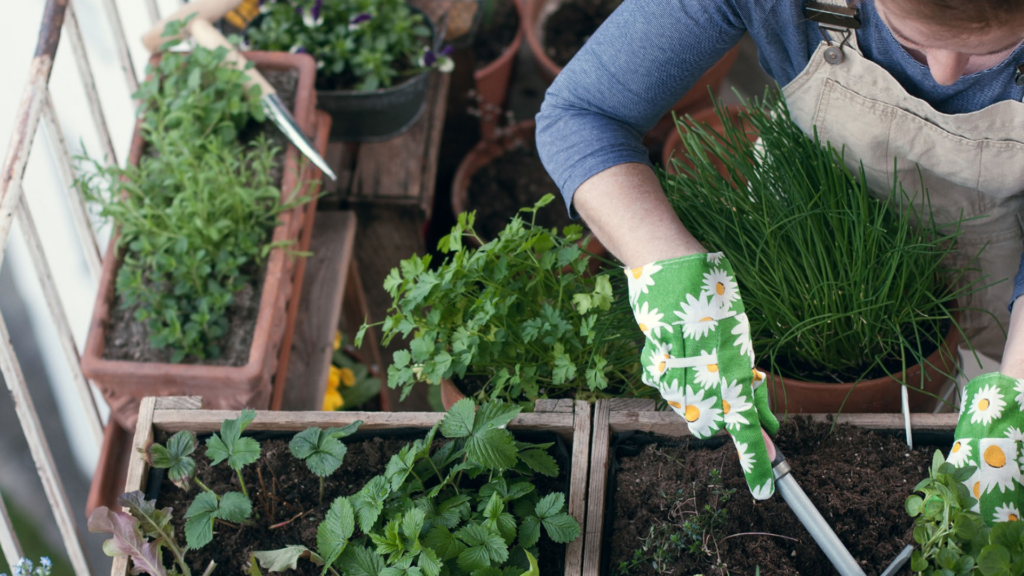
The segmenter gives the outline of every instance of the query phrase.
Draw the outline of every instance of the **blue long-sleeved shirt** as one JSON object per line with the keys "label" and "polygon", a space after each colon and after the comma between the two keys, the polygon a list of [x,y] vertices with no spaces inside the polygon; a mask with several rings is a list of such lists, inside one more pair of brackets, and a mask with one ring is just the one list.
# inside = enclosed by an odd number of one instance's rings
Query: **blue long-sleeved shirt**
{"label": "blue long-sleeved shirt", "polygon": [[[613,166],[626,163],[649,163],[647,151],[641,143],[642,135],[692,87],[698,78],[749,32],[757,45],[761,67],[783,87],[803,70],[822,39],[816,25],[803,17],[804,0],[624,0],[556,79],[547,92],[537,123],[537,146],[544,165],[561,190],[568,208],[575,190],[590,177]],[[952,86],[937,85],[926,66],[905,51],[878,16],[872,0],[861,4],[862,27],[856,35],[863,55],[887,70],[912,95],[930,103],[939,112],[954,114],[974,112],[1000,101],[1024,98],[1024,89],[1015,84],[1016,66],[1024,61],[1024,44],[997,67],[963,77]],[[1024,256],[1015,282],[1014,299],[1024,294]]]}

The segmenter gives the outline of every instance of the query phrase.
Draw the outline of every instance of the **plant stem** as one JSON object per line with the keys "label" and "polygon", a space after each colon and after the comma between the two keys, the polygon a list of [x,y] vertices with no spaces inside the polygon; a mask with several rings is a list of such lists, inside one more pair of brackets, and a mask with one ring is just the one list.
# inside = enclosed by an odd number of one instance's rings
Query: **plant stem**
{"label": "plant stem", "polygon": [[321,504],[322,506],[323,501],[324,483],[324,479],[323,477],[319,477],[319,504]]}
{"label": "plant stem", "polygon": [[306,515],[310,511],[303,511],[298,514],[287,520],[273,525],[269,527],[269,530],[279,529],[302,517]]}
{"label": "plant stem", "polygon": [[216,562],[211,560],[208,566],[207,567],[204,571],[202,576],[210,576],[210,575],[216,567],[217,566]]}
{"label": "plant stem", "polygon": [[205,491],[208,492],[213,493],[213,491],[208,487],[200,480],[197,478],[195,478],[196,483]]}
{"label": "plant stem", "polygon": [[249,498],[245,484],[241,473],[241,469],[237,469],[236,472],[242,491],[243,495],[248,499]]}
{"label": "plant stem", "polygon": [[731,538],[741,536],[768,536],[780,538],[796,542],[799,542],[799,539],[781,535],[771,533],[759,532],[747,532],[743,533],[737,533],[730,535],[726,537],[721,540],[723,542]]}

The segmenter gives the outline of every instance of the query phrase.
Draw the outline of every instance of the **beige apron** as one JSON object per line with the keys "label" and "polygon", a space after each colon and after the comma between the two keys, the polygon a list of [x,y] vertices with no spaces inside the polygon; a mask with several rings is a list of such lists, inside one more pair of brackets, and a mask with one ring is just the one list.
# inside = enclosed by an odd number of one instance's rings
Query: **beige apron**
{"label": "beige apron", "polygon": [[[954,222],[963,214],[963,218],[988,215],[963,224],[959,253],[951,257],[951,265],[964,266],[987,244],[965,281],[973,281],[987,275],[982,286],[1003,279],[1000,283],[975,293],[966,305],[980,310],[967,310],[960,320],[975,349],[997,360],[1002,357],[1006,336],[989,312],[1006,328],[1010,324],[1008,307],[1024,247],[1019,216],[1024,207],[1024,102],[1004,101],[970,114],[950,115],[937,112],[926,102],[910,95],[886,70],[861,55],[853,31],[842,50],[843,60],[834,66],[824,58],[829,44],[823,41],[802,73],[782,89],[794,120],[808,135],[816,125],[821,140],[845,151],[845,162],[854,171],[862,161],[870,188],[878,195],[888,195],[893,183],[894,158],[900,180],[909,197],[921,197],[922,176],[937,223]],[[838,47],[841,34],[832,34]]]}

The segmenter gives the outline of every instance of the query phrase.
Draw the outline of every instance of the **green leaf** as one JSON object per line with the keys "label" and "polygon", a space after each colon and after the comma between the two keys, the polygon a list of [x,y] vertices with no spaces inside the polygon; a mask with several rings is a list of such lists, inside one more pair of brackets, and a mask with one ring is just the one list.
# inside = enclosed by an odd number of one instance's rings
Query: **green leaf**
{"label": "green leaf", "polygon": [[508,424],[520,413],[521,409],[517,406],[506,404],[503,402],[492,401],[481,405],[475,419],[472,428],[474,432],[480,432],[491,429],[498,428],[504,428]]}
{"label": "green leaf", "polygon": [[187,547],[192,550],[200,549],[211,541],[213,536],[213,524],[218,507],[218,501],[215,494],[208,492],[201,492],[195,499],[185,513],[186,522],[185,528]]}
{"label": "green leaf", "polygon": [[530,569],[520,575],[522,576],[540,576],[540,572],[538,563],[536,559],[529,551],[524,551],[527,557],[530,565]]}
{"label": "green leaf", "polygon": [[439,576],[443,566],[441,561],[434,552],[434,551],[428,548],[423,550],[420,554],[418,562],[418,566],[426,576]]}
{"label": "green leaf", "polygon": [[355,517],[352,507],[347,498],[338,496],[332,503],[324,519],[317,528],[317,551],[324,559],[326,564],[323,573],[326,574],[327,570],[340,557],[353,533],[355,528]]}
{"label": "green leaf", "polygon": [[559,472],[558,462],[544,450],[530,449],[519,453],[518,457],[533,470],[538,473],[551,477],[557,477]]}
{"label": "green leaf", "polygon": [[196,439],[193,433],[188,431],[180,431],[169,439],[166,447],[158,443],[154,443],[150,448],[151,462],[154,468],[168,469],[168,478],[179,488],[187,490],[189,486],[189,480],[195,475],[195,461],[190,455],[194,452],[196,445]]}
{"label": "green leaf", "polygon": [[990,545],[983,548],[978,558],[978,567],[984,576],[1016,576],[1010,571],[1011,563],[1011,557],[1006,548],[998,545]]}
{"label": "green leaf", "polygon": [[156,500],[146,500],[144,494],[140,491],[134,491],[122,495],[117,502],[122,506],[128,508],[130,514],[139,522],[143,535],[154,540],[158,544],[162,544],[161,538],[173,538],[173,528],[170,524],[172,508],[156,509]]}
{"label": "green leaf", "polygon": [[454,535],[468,546],[458,557],[458,563],[461,568],[471,571],[487,567],[493,563],[501,564],[508,560],[508,546],[500,535],[490,531],[478,524],[470,524],[457,531]]}
{"label": "green leaf", "polygon": [[524,518],[519,528],[519,546],[526,548],[532,548],[538,542],[541,532],[541,522],[536,516],[529,516]]}
{"label": "green leaf", "polygon": [[458,557],[465,547],[446,527],[438,525],[430,529],[424,539],[424,546],[435,551],[442,561],[446,561]]}
{"label": "green leaf", "polygon": [[289,443],[289,449],[293,456],[304,461],[311,472],[322,478],[326,477],[334,473],[342,465],[347,449],[337,438],[349,435],[363,422],[359,421],[344,429],[334,428],[323,430],[319,428],[309,428],[295,435]]}
{"label": "green leaf", "polygon": [[339,566],[344,566],[344,576],[377,576],[383,572],[386,567],[383,559],[378,555],[372,551],[360,545],[349,545],[345,549],[338,561]]}
{"label": "green leaf", "polygon": [[239,523],[245,521],[251,516],[252,510],[251,501],[242,494],[238,492],[226,492],[220,499],[218,508],[215,514],[216,518],[230,522]]}
{"label": "green leaf", "polygon": [[923,501],[918,495],[910,495],[905,502],[905,507],[907,512],[910,517],[917,517],[923,511]]}
{"label": "green leaf", "polygon": [[371,539],[377,548],[377,553],[381,555],[389,555],[388,562],[395,562],[402,554],[406,550],[400,535],[400,527],[402,523],[402,515],[399,514],[385,525],[383,534],[371,533],[370,535]]}
{"label": "green leaf", "polygon": [[237,471],[246,465],[252,464],[258,460],[260,455],[260,447],[258,442],[251,438],[242,438],[241,434],[256,415],[255,411],[250,409],[244,409],[238,419],[226,420],[222,423],[220,435],[214,434],[207,440],[207,455],[211,460],[211,465],[214,466],[226,460],[230,468]]}
{"label": "green leaf", "polygon": [[489,469],[505,469],[514,467],[517,461],[517,452],[514,445],[512,436],[507,430],[499,429],[487,429],[470,437],[466,445],[467,453],[470,459]]}
{"label": "green leaf", "polygon": [[473,571],[485,568],[490,565],[490,559],[488,554],[483,546],[473,546],[464,549],[458,557],[458,564],[461,569],[468,571]]}
{"label": "green leaf", "polygon": [[291,545],[282,549],[269,551],[261,551],[253,552],[252,555],[258,561],[260,566],[269,572],[281,572],[297,569],[297,563],[300,558],[308,558],[315,564],[319,566],[324,565],[324,559],[304,546],[300,545]]}
{"label": "green leaf", "polygon": [[443,436],[450,438],[463,438],[469,436],[473,431],[475,419],[475,405],[472,400],[467,397],[455,403],[442,419],[440,430]]}
{"label": "green leaf", "polygon": [[414,508],[405,513],[402,525],[403,533],[408,540],[412,541],[411,550],[415,552],[420,546],[419,537],[424,525],[425,516],[424,511],[420,508]]}
{"label": "green leaf", "polygon": [[565,499],[562,493],[555,492],[543,497],[537,504],[535,510],[538,517],[543,520],[556,514],[562,511]]}
{"label": "green leaf", "polygon": [[363,533],[368,534],[372,531],[373,527],[383,510],[385,500],[390,493],[389,485],[383,476],[376,476],[367,483],[357,494],[352,497],[350,502],[358,518],[359,526]]}
{"label": "green leaf", "polygon": [[577,521],[570,515],[564,513],[560,513],[543,519],[542,523],[549,537],[554,541],[560,543],[567,543],[573,541],[580,535],[580,527]]}

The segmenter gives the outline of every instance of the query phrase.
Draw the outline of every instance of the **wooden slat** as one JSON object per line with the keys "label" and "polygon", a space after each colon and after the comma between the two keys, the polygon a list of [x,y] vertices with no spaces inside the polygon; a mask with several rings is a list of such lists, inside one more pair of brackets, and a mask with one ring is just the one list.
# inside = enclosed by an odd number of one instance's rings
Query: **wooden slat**
{"label": "wooden slat", "polygon": [[449,75],[434,72],[429,79],[426,108],[419,120],[404,134],[383,142],[360,145],[352,186],[346,200],[353,202],[379,202],[417,205],[429,217],[433,202],[441,133],[444,125],[447,97],[450,80]]}
{"label": "wooden slat", "polygon": [[610,412],[623,411],[654,411],[656,408],[656,402],[652,399],[630,398],[612,398],[607,400]]}
{"label": "wooden slat", "polygon": [[322,405],[333,348],[334,335],[337,328],[348,277],[353,261],[356,227],[355,214],[351,212],[323,211],[317,213],[317,224],[314,229],[310,249],[313,255],[307,259],[305,274],[293,337],[286,384],[280,410],[319,410]]}
{"label": "wooden slat", "polygon": [[[620,411],[611,413],[609,424],[612,433],[627,431],[642,431],[670,437],[681,437],[690,435],[686,422],[673,412],[669,411],[648,412],[638,411]],[[901,430],[904,426],[902,414],[843,414],[838,416],[838,422],[867,428]],[[911,426],[913,430],[945,430],[955,428],[959,414],[911,414]],[[835,415],[816,414],[809,416],[813,421],[828,422]]]}
{"label": "wooden slat", "polygon": [[[363,412],[351,411],[329,412],[291,412],[257,411],[257,417],[246,430],[295,431],[310,427],[345,426],[357,420],[363,420],[360,430],[377,430],[399,428],[429,428],[442,419],[444,413],[404,412]],[[169,432],[185,430],[201,433],[217,431],[224,420],[238,417],[240,411],[188,410],[156,410],[153,417],[153,427]],[[554,432],[571,442],[574,432],[572,414],[551,414],[523,413],[509,424],[509,429],[548,431]]]}
{"label": "wooden slat", "polygon": [[[589,476],[590,443],[592,427],[592,404],[585,401],[574,401],[574,434],[568,511],[577,521],[582,528],[586,526],[587,487]],[[567,545],[566,549],[565,576],[578,576],[582,575],[585,532],[581,531],[581,536]]]}
{"label": "wooden slat", "polygon": [[609,431],[610,406],[607,400],[599,400],[594,407],[593,430],[591,445],[590,472],[589,487],[587,493],[587,509],[584,540],[583,576],[598,576],[601,563],[602,536],[606,491],[606,480],[609,463],[610,429]]}
{"label": "wooden slat", "polygon": [[569,399],[540,399],[535,401],[534,410],[537,412],[572,413],[578,411],[576,401]]}
{"label": "wooden slat", "polygon": [[157,397],[154,410],[198,410],[202,409],[203,400],[201,396],[169,396],[167,397]]}
{"label": "wooden slat", "polygon": [[0,550],[7,561],[8,567],[12,574],[20,558],[24,556],[20,543],[14,529],[13,524],[5,506],[2,492],[0,492]]}

